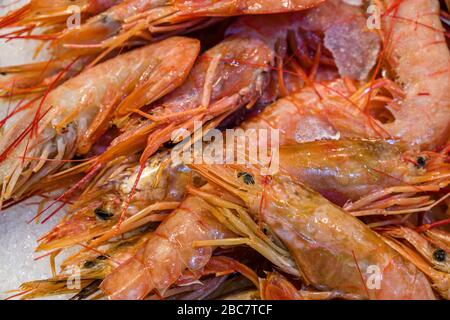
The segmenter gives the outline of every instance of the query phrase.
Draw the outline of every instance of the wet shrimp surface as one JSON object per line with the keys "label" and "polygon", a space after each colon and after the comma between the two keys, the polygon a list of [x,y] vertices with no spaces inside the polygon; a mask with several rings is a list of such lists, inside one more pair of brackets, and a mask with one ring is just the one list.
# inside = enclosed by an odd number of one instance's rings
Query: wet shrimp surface
{"label": "wet shrimp surface", "polygon": [[[0,290],[4,299],[210,300],[215,299],[268,300],[450,300],[450,154],[450,9],[448,1],[430,0],[299,0],[283,1],[87,0],[35,1],[8,1],[0,6],[0,191],[0,241],[7,245],[0,250]],[[74,5],[80,13],[70,13]]]}

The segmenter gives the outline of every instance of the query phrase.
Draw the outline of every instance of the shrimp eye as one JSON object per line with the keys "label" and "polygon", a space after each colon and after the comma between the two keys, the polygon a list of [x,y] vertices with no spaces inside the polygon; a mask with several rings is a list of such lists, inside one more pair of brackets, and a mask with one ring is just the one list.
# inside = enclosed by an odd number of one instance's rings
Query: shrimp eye
{"label": "shrimp eye", "polygon": [[420,156],[418,157],[416,162],[417,162],[416,166],[419,168],[424,168],[426,164],[426,159],[424,157]]}
{"label": "shrimp eye", "polygon": [[446,252],[442,249],[438,249],[433,252],[433,257],[436,261],[440,262],[444,262],[446,259]]}
{"label": "shrimp eye", "polygon": [[99,219],[104,220],[109,220],[113,215],[113,213],[107,211],[101,208],[96,208],[94,211],[95,214]]}
{"label": "shrimp eye", "polygon": [[255,183],[255,181],[252,175],[246,172],[239,172],[237,175],[238,178],[240,178],[242,177],[245,184],[250,185],[254,185]]}
{"label": "shrimp eye", "polygon": [[96,263],[93,261],[86,261],[83,265],[83,267],[88,269],[94,267]]}
{"label": "shrimp eye", "polygon": [[105,260],[109,258],[105,255],[100,255],[95,258],[98,260]]}

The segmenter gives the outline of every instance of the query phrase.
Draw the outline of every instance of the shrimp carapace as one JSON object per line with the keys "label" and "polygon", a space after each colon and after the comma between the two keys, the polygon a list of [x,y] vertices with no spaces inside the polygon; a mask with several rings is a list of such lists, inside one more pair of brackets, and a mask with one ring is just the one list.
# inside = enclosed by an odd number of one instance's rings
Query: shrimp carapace
{"label": "shrimp carapace", "polygon": [[[182,84],[193,64],[199,51],[199,42],[192,38],[174,37],[124,54],[85,71],[76,77],[69,80],[33,103],[28,104],[18,113],[19,121],[6,130],[0,144],[0,180],[2,184],[2,199],[18,198],[44,177],[62,167],[65,159],[70,159],[76,154],[86,154],[97,139],[112,125],[113,113],[118,104],[135,92],[143,93],[135,98],[138,102],[136,109],[154,101]],[[173,59],[167,59],[167,55],[171,55]]]}

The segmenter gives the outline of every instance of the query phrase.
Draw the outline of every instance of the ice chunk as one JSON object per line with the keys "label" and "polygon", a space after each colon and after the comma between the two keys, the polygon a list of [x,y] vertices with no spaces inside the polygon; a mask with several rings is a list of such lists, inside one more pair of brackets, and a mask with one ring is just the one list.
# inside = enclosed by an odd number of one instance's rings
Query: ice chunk
{"label": "ice chunk", "polygon": [[333,55],[339,72],[342,77],[346,76],[356,80],[362,80],[366,79],[371,69],[375,66],[380,49],[380,40],[376,33],[364,30],[359,20],[351,22],[339,23],[330,27],[326,30],[324,42],[325,46]]}
{"label": "ice chunk", "polygon": [[301,143],[319,140],[334,140],[339,139],[340,133],[330,124],[325,120],[321,119],[316,116],[305,116],[302,122],[298,126],[295,133],[295,140],[297,143]]}

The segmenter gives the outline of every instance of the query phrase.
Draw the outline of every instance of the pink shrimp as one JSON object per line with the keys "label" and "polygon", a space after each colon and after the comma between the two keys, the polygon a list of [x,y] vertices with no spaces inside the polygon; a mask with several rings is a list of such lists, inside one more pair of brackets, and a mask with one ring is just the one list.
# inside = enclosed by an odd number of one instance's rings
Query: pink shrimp
{"label": "pink shrimp", "polygon": [[187,184],[192,182],[193,176],[192,172],[182,165],[175,166],[171,164],[169,152],[160,152],[148,160],[136,190],[136,194],[125,215],[125,220],[121,223],[120,228],[113,228],[119,219],[122,204],[130,193],[139,170],[138,155],[112,161],[106,170],[97,176],[95,180],[77,199],[70,207],[68,213],[57,226],[39,240],[40,244],[36,250],[51,250],[69,247],[81,242],[90,242],[90,246],[97,246],[118,234],[128,232],[149,223],[162,221],[166,216],[163,212],[177,207],[179,203],[184,197]]}
{"label": "pink shrimp", "polygon": [[[323,291],[339,291],[346,294],[351,294],[364,298],[387,299],[435,299],[427,278],[409,262],[405,260],[387,245],[378,235],[357,219],[330,203],[318,194],[301,183],[296,182],[287,175],[281,174],[268,178],[260,175],[260,168],[240,165],[196,165],[190,165],[209,181],[224,188],[242,201],[255,219],[264,224],[282,241],[294,258],[303,281]],[[230,203],[216,196],[202,196],[212,205],[221,206],[229,210],[239,210],[240,201]],[[381,274],[379,286],[371,287],[364,276],[370,266],[375,266]],[[226,239],[218,242],[210,241],[209,245],[226,243]]]}
{"label": "pink shrimp", "polygon": [[384,0],[386,8],[383,19],[383,29],[386,54],[385,59],[396,75],[397,81],[403,89],[405,96],[403,100],[389,104],[385,107],[392,113],[395,121],[382,125],[392,136],[427,149],[432,149],[443,145],[446,141],[450,132],[450,54],[445,38],[445,34],[439,16],[440,8],[439,1],[435,0],[426,1],[418,0],[399,1],[395,0]]}
{"label": "pink shrimp", "polygon": [[23,106],[17,110],[20,120],[5,132],[0,145],[0,180],[2,184],[2,199],[18,198],[34,184],[61,167],[66,159],[70,159],[76,154],[86,154],[92,145],[111,124],[112,110],[126,97],[135,92],[139,93],[137,98],[144,104],[155,100],[179,86],[187,75],[195,60],[199,50],[199,41],[190,38],[174,37],[152,45],[124,54],[88,70],[46,94],[43,98]]}
{"label": "pink shrimp", "polygon": [[[299,26],[297,16],[293,15],[277,15],[266,17],[245,17],[240,19],[228,29],[226,39],[205,53],[196,64],[185,84],[157,103],[148,107],[144,112],[135,110],[135,106],[126,99],[120,104],[115,113],[117,126],[122,128],[124,133],[114,140],[108,150],[97,158],[97,162],[103,163],[113,158],[141,148],[145,147],[141,160],[141,164],[162,145],[171,139],[172,133],[181,128],[192,130],[195,121],[206,122],[209,128],[215,126],[224,118],[244,106],[252,107],[259,98],[267,85],[269,78],[268,72],[274,65],[276,55],[281,56],[285,55],[288,34],[295,33]],[[139,114],[130,120],[130,113]]]}
{"label": "pink shrimp", "polygon": [[[51,41],[50,47],[53,53],[53,60],[58,60],[57,64],[52,61],[41,63],[0,69],[2,73],[16,73],[12,79],[8,79],[0,84],[7,94],[27,94],[45,85],[46,79],[43,75],[48,77],[58,73],[61,69],[60,64],[66,64],[75,58],[84,56],[83,66],[92,65],[100,61],[110,53],[116,54],[118,49],[158,40],[175,34],[186,33],[210,25],[221,17],[234,16],[244,14],[253,14],[287,12],[303,10],[323,2],[323,0],[298,0],[287,3],[276,1],[236,1],[232,0],[220,1],[203,0],[194,2],[182,0],[138,0],[96,1],[78,0],[65,6],[67,0],[60,0],[55,3],[49,3],[36,0],[3,18],[3,24],[0,20],[0,27],[11,25],[24,25],[21,29],[10,34],[3,35],[8,39],[27,38],[47,41]],[[67,16],[73,14],[70,10],[70,5],[78,5],[82,14],[90,12],[99,12],[99,14],[89,19],[79,27],[73,28],[65,28]],[[42,34],[25,34],[39,25],[49,26],[53,28]],[[15,91],[8,87],[13,83],[21,89]],[[48,15],[42,12],[48,12],[53,13]]]}

